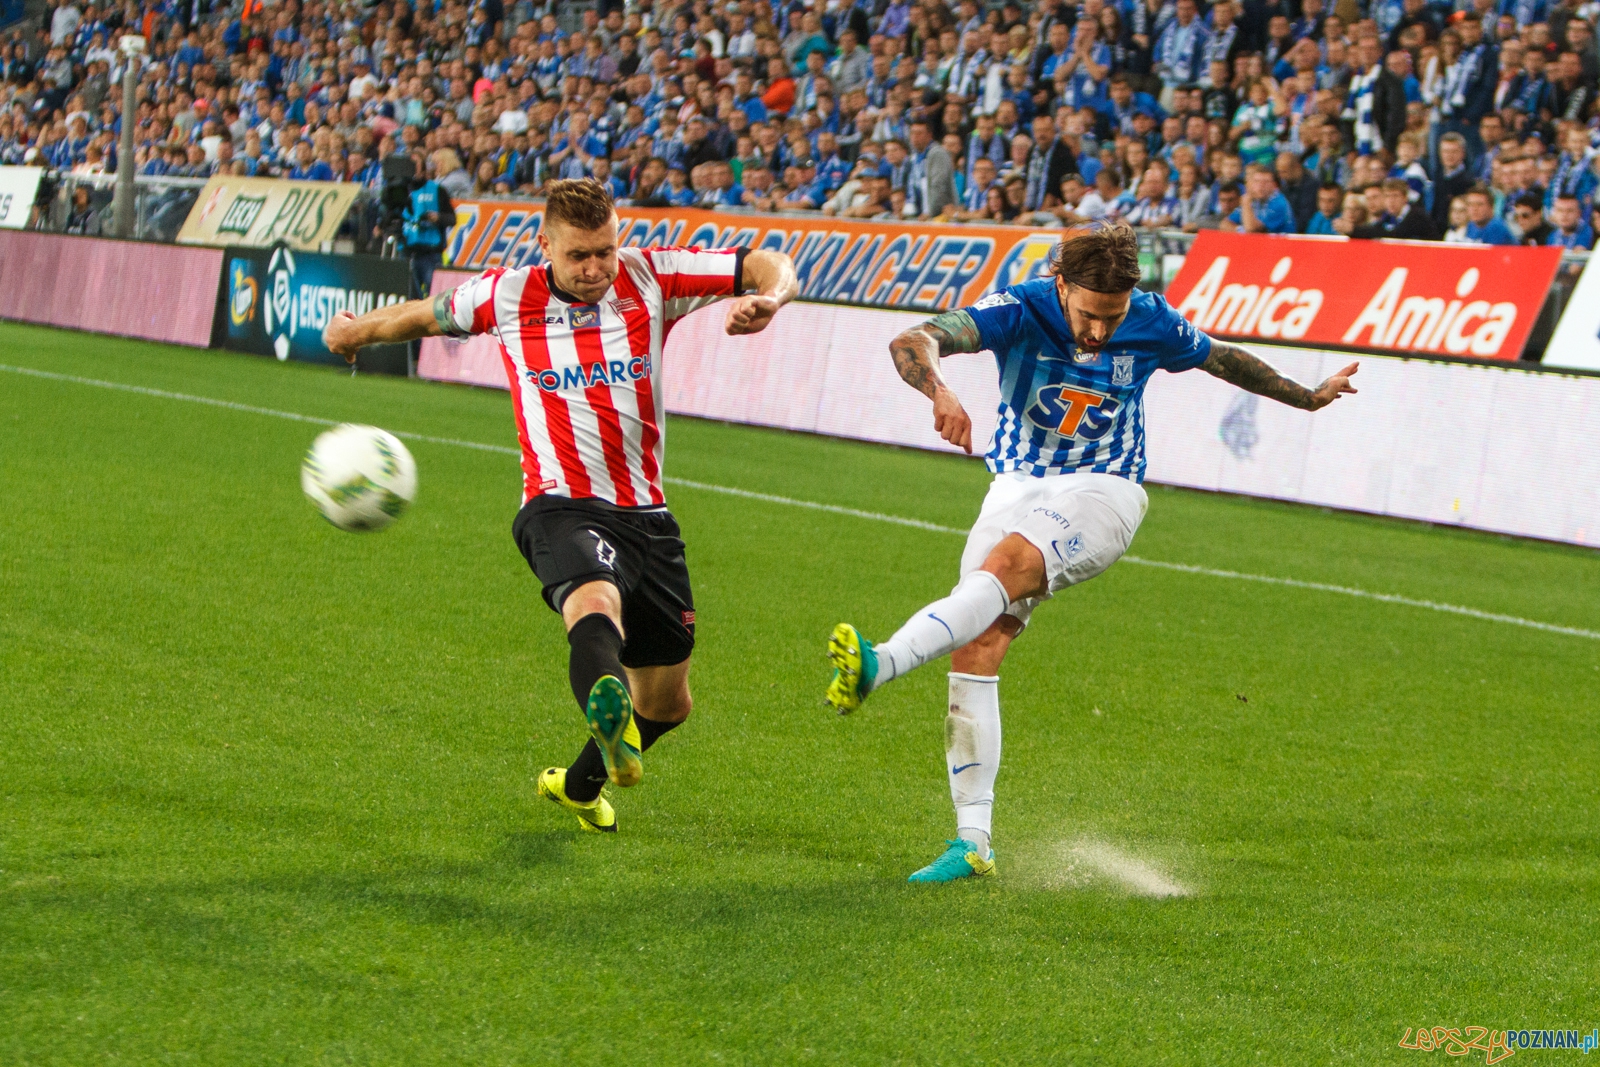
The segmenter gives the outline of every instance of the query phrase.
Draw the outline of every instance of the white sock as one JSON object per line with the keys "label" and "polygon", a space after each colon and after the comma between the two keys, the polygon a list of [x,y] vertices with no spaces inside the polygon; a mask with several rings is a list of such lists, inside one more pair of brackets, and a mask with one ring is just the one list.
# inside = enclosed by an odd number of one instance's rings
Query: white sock
{"label": "white sock", "polygon": [[989,856],[994,787],[1001,754],[1001,727],[997,677],[950,672],[949,677],[949,695],[946,734],[947,769],[950,773],[950,788],[957,818],[958,836],[975,844],[980,855]]}
{"label": "white sock", "polygon": [[877,688],[925,663],[964,646],[980,636],[1009,606],[1009,598],[1000,580],[988,571],[977,570],[962,578],[950,595],[921,609],[888,640],[874,647],[878,658],[878,672],[872,686]]}

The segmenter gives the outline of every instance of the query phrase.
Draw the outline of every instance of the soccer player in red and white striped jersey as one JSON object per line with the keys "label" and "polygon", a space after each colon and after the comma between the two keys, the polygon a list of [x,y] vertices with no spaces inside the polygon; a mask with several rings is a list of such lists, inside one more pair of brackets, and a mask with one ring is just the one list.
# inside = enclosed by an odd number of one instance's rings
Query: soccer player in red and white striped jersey
{"label": "soccer player in red and white striped jersey", "polygon": [[523,500],[512,533],[543,587],[544,599],[567,623],[570,680],[592,736],[570,768],[548,767],[537,780],[539,793],[572,811],[586,830],[615,831],[616,815],[601,790],[606,781],[627,787],[641,779],[643,750],[689,715],[688,668],[694,641],[694,606],[679,528],[665,505],[662,352],[667,333],[679,318],[718,299],[731,298],[725,329],[732,335],[759,332],[799,290],[791,261],[782,253],[742,249],[620,248],[612,199],[600,183],[585,179],[551,183],[539,242],[547,263],[538,267],[488,270],[451,291],[355,317],[343,312],[325,329],[325,346],[351,360],[360,347],[432,336],[496,335],[509,381],[522,456]]}

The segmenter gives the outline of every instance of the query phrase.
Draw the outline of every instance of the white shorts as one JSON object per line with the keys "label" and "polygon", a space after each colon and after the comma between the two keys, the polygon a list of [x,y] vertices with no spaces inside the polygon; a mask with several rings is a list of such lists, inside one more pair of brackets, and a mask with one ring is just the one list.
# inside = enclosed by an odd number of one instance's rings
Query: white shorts
{"label": "white shorts", "polygon": [[1044,557],[1049,590],[1042,597],[1014,601],[1006,611],[1025,625],[1034,607],[1056,591],[1099,575],[1124,554],[1131,544],[1149,503],[1143,487],[1128,478],[1098,473],[1071,473],[1039,477],[1017,472],[997,474],[985,498],[978,520],[969,534],[961,562],[961,576],[980,568],[994,548],[1008,535],[1016,533],[1038,548]]}

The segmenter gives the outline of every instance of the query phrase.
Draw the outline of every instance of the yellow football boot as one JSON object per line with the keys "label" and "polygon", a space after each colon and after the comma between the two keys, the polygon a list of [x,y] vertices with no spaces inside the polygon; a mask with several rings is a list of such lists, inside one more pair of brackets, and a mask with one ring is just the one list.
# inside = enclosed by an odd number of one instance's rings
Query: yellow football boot
{"label": "yellow football boot", "polygon": [[593,801],[584,804],[570,799],[566,794],[565,788],[566,768],[552,767],[546,769],[539,775],[536,786],[538,794],[575,814],[582,829],[588,832],[603,833],[614,833],[618,829],[614,809],[602,794]]}
{"label": "yellow football boot", "polygon": [[828,646],[828,657],[835,671],[825,695],[825,701],[841,715],[847,715],[859,708],[877,678],[877,656],[871,644],[851,624],[841,623],[833,629]]}

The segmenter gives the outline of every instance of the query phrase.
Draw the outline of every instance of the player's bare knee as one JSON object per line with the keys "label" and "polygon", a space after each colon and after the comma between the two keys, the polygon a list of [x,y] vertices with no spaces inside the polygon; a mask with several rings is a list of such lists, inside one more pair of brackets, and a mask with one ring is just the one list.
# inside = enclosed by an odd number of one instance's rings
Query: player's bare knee
{"label": "player's bare knee", "polygon": [[629,684],[636,710],[644,718],[663,723],[682,723],[692,711],[692,701],[685,664],[672,667],[629,668]]}
{"label": "player's bare knee", "polygon": [[568,630],[581,619],[592,614],[602,614],[610,618],[621,633],[621,605],[620,594],[615,585],[608,581],[601,580],[586,583],[571,592],[562,603],[562,616]]}
{"label": "player's bare knee", "polygon": [[670,710],[670,717],[663,721],[683,722],[691,715],[693,704],[692,697],[686,685],[676,696]]}
{"label": "player's bare knee", "polygon": [[1012,602],[1041,594],[1046,591],[1046,574],[1044,557],[1037,547],[1020,535],[1010,533],[989,554],[981,568],[999,578]]}
{"label": "player's bare knee", "polygon": [[1021,624],[1014,616],[1003,615],[982,634],[973,641],[952,653],[951,668],[954,672],[983,676],[991,676],[996,674],[1014,636],[1020,630]]}
{"label": "player's bare knee", "polygon": [[648,706],[640,705],[639,710],[644,717],[658,722],[681,723],[688,718],[692,710],[692,697],[686,684],[677,690],[672,690],[650,700]]}

